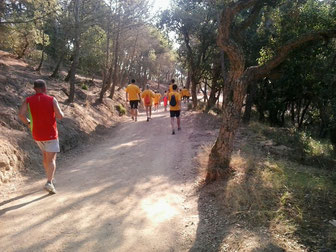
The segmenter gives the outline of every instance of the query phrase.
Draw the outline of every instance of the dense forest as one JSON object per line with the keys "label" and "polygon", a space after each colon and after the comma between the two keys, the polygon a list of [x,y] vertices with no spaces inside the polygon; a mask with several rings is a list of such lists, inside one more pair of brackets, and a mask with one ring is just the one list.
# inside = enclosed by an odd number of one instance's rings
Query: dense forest
{"label": "dense forest", "polygon": [[[56,78],[62,69],[67,71],[66,79],[69,83],[69,102],[75,102],[76,74],[83,74],[93,79],[98,78],[102,80],[101,91],[96,101],[102,102],[105,95],[112,98],[116,87],[121,88],[127,84],[130,78],[135,78],[142,87],[151,79],[161,83],[168,83],[171,78],[176,78],[179,84],[191,89],[193,109],[203,108],[205,112],[214,111],[222,114],[222,125],[218,138],[211,151],[208,170],[208,180],[214,180],[228,173],[234,138],[241,122],[248,123],[253,116],[273,126],[284,127],[293,127],[299,132],[322,139],[329,139],[336,149],[336,86],[335,82],[336,60],[335,44],[336,28],[336,2],[329,0],[262,0],[214,1],[178,0],[172,1],[170,9],[154,14],[150,12],[150,2],[145,0],[131,0],[127,1],[115,0],[73,0],[69,1],[51,0],[2,1],[0,8],[0,49],[15,54],[17,58],[24,58],[34,63],[38,72],[43,67],[49,70],[51,77]],[[203,100],[198,100],[199,94],[203,94]]]}
{"label": "dense forest", "polygon": [[0,49],[14,53],[19,58],[28,58],[36,62],[37,72],[46,62],[52,73],[50,77],[57,77],[62,67],[68,71],[66,79],[70,84],[69,102],[74,102],[75,76],[78,73],[94,78],[102,78],[103,84],[100,96],[100,101],[107,92],[112,99],[116,85],[120,83],[124,85],[128,83],[131,75],[139,84],[144,85],[150,78],[159,82],[168,82],[175,73],[178,68],[175,54],[172,50],[172,46],[166,35],[158,30],[153,24],[153,18],[149,12],[149,5],[147,1],[97,1],[93,0],[71,1],[2,1],[0,21],[1,36]]}

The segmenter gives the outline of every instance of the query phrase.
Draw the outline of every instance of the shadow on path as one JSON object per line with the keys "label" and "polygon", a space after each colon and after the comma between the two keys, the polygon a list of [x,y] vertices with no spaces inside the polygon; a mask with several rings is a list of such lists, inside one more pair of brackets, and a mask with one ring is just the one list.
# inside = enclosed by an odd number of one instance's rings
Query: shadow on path
{"label": "shadow on path", "polygon": [[[52,195],[50,194],[49,193],[34,199],[30,201],[19,204],[9,207],[5,208],[0,210],[0,216],[6,213],[7,212],[18,209],[30,204],[41,200],[50,196]],[[27,194],[21,197],[20,196],[16,198],[22,198],[26,196],[33,194],[31,193],[29,194]]]}

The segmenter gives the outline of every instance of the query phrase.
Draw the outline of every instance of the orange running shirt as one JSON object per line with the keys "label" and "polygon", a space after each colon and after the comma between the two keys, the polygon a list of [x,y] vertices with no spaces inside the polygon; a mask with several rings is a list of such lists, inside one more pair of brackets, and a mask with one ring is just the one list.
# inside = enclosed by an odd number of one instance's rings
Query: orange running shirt
{"label": "orange running shirt", "polygon": [[171,92],[169,94],[169,103],[171,100],[172,95],[175,95],[176,103],[176,105],[175,106],[171,106],[170,104],[170,111],[177,111],[181,110],[180,106],[181,96],[178,92],[175,91]]}
{"label": "orange running shirt", "polygon": [[173,92],[173,87],[172,89],[173,84],[170,84],[169,87],[169,93]]}
{"label": "orange running shirt", "polygon": [[144,100],[144,103],[146,107],[145,101],[145,97],[148,96],[149,96],[150,100],[150,105],[146,105],[148,106],[152,106],[153,100],[154,96],[155,97],[154,93],[150,90],[147,90],[143,91],[141,96]]}
{"label": "orange running shirt", "polygon": [[160,102],[161,94],[159,93],[155,93],[154,104],[159,104]]}
{"label": "orange running shirt", "polygon": [[140,89],[137,85],[133,84],[129,84],[126,89],[126,93],[127,92],[129,96],[129,100],[132,101],[140,100],[139,99],[138,93],[139,94],[141,93]]}

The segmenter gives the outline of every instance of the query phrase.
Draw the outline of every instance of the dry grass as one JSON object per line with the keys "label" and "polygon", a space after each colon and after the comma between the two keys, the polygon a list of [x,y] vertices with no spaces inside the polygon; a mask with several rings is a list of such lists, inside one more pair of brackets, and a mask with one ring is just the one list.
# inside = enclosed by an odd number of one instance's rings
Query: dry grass
{"label": "dry grass", "polygon": [[[263,133],[268,129],[264,126],[254,124],[248,128],[244,128],[237,140],[238,143],[232,156],[231,166],[235,172],[228,180],[223,187],[219,187],[215,193],[217,201],[220,206],[222,214],[233,223],[238,223],[248,228],[243,232],[237,232],[236,228],[224,239],[223,244],[231,244],[230,248],[239,251],[254,251],[252,250],[241,250],[234,244],[251,243],[250,248],[254,246],[255,241],[252,234],[246,238],[246,232],[258,233],[255,237],[259,237],[259,246],[263,247],[268,240],[287,251],[304,251],[336,248],[336,228],[329,224],[328,221],[335,218],[334,206],[336,205],[336,172],[323,170],[287,159],[285,155],[275,153],[265,152],[264,147],[260,145],[260,140],[273,139],[268,137]],[[197,158],[199,166],[200,176],[204,178],[211,146],[205,145]],[[278,133],[275,128],[271,130],[277,135],[277,145],[291,142],[295,149],[295,139],[287,139],[281,136],[281,128]],[[305,146],[315,146],[313,150],[322,150],[330,147],[318,146],[315,140]],[[266,229],[267,239],[259,233],[262,229]]]}

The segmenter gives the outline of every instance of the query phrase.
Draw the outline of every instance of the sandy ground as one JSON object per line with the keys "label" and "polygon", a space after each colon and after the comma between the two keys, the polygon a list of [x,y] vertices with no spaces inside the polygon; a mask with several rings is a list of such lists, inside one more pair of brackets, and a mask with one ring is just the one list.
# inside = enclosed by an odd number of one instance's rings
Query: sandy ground
{"label": "sandy ground", "polygon": [[198,221],[197,198],[194,191],[195,175],[191,162],[194,153],[188,140],[191,130],[182,122],[182,130],[175,135],[171,135],[169,113],[161,111],[154,112],[152,121],[146,123],[144,113],[140,114],[138,122],[130,121],[120,124],[113,134],[107,136],[103,143],[92,146],[59,165],[56,172],[56,186],[58,193],[50,196],[42,188],[46,180],[39,180],[22,186],[20,190],[0,200],[0,251],[188,251],[194,243]]}

